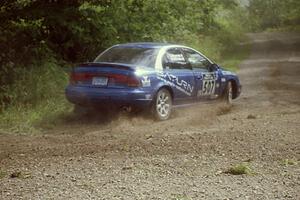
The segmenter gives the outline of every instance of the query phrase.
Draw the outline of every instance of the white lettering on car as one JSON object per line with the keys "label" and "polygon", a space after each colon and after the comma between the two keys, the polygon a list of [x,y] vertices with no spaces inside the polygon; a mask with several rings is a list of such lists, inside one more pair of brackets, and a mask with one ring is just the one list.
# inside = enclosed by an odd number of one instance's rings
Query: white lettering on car
{"label": "white lettering on car", "polygon": [[194,88],[193,86],[184,80],[181,80],[176,76],[172,74],[168,73],[158,72],[157,77],[158,79],[168,83],[170,86],[175,87],[175,88],[189,96],[191,96]]}
{"label": "white lettering on car", "polygon": [[216,73],[203,73],[203,77],[202,88],[198,90],[197,94],[198,98],[200,96],[206,96],[213,95],[215,92],[216,86],[216,82],[218,78],[218,74]]}
{"label": "white lettering on car", "polygon": [[150,87],[151,86],[151,82],[149,77],[147,76],[143,76],[141,80],[143,88],[144,87]]}

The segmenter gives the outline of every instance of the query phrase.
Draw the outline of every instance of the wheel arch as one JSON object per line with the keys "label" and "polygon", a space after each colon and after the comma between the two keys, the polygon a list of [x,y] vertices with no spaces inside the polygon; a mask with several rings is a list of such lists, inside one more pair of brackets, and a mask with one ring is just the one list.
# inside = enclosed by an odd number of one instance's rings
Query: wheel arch
{"label": "wheel arch", "polygon": [[[171,86],[165,85],[163,85],[159,87],[158,88],[155,93],[154,97],[151,104],[151,111],[153,115],[154,113],[155,118],[161,121],[161,120],[165,120],[168,119],[170,115],[170,113],[169,113],[167,118],[165,118],[165,119],[160,116],[159,116],[158,112],[156,108],[156,104],[157,98],[159,91],[163,90],[162,89],[166,90],[170,93],[171,97],[171,108],[174,100],[174,94],[172,89]],[[171,112],[171,109],[168,111]]]}
{"label": "wheel arch", "polygon": [[160,89],[165,89],[169,91],[171,95],[172,99],[172,103],[174,100],[174,93],[172,87],[168,85],[164,85],[160,87],[159,87],[156,92],[157,95],[158,91],[162,90]]}

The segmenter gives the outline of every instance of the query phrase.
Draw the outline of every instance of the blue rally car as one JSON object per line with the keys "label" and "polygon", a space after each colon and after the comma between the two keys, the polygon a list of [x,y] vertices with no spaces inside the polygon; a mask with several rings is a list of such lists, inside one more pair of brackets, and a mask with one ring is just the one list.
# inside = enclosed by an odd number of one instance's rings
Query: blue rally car
{"label": "blue rally car", "polygon": [[172,108],[180,105],[212,100],[218,99],[222,99],[231,104],[233,99],[237,98],[241,92],[241,86],[238,78],[234,73],[225,70],[194,49],[185,46],[160,43],[127,43],[113,46],[102,53],[92,62],[81,64],[73,68],[70,77],[70,83],[65,90],[67,99],[77,106],[85,107],[120,108],[125,108],[129,110],[135,108],[145,108],[151,110],[155,117],[160,120],[167,120],[171,114]]}

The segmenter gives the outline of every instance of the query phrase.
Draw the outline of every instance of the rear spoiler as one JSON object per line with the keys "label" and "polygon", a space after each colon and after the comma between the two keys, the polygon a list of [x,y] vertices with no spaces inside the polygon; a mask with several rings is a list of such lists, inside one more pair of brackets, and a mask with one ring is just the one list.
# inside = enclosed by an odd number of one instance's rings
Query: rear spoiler
{"label": "rear spoiler", "polygon": [[134,71],[136,67],[132,65],[128,64],[117,63],[101,62],[89,62],[85,63],[81,63],[76,65],[76,67],[111,67],[115,68],[128,70],[133,71]]}

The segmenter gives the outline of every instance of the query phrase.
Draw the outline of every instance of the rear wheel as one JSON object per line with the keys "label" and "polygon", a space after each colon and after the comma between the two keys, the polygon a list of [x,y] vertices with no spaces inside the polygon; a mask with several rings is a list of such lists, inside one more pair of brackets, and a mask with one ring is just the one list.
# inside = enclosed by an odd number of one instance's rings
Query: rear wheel
{"label": "rear wheel", "polygon": [[233,91],[232,82],[229,81],[226,86],[226,87],[223,98],[224,102],[225,102],[229,105],[232,105],[233,95]]}
{"label": "rear wheel", "polygon": [[168,90],[163,88],[164,89],[159,90],[156,96],[156,98],[154,102],[153,110],[155,118],[162,121],[165,120],[169,119],[172,109],[172,97],[169,91]]}

